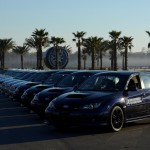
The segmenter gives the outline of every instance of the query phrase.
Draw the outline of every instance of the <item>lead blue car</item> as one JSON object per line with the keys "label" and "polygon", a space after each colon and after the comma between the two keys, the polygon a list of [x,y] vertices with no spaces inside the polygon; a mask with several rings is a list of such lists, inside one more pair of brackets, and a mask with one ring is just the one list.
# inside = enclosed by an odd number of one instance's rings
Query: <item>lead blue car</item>
{"label": "lead blue car", "polygon": [[106,125],[114,131],[120,131],[125,123],[127,123],[145,119],[150,117],[150,74],[145,72],[116,71],[110,72],[101,73],[95,75],[90,78],[84,83],[75,91],[64,94],[56,98],[50,102],[48,107],[45,110],[46,119],[52,123],[55,127],[59,128],[75,126],[100,125]]}

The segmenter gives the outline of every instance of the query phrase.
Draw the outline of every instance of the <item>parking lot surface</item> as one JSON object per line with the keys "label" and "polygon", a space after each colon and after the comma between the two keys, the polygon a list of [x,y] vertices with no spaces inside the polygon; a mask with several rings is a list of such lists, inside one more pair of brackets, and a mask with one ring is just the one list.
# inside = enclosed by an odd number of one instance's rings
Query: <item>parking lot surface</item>
{"label": "parking lot surface", "polygon": [[107,130],[108,129],[103,127],[95,128],[96,127],[76,128],[70,129],[63,131],[57,129],[50,125],[46,125],[42,119],[38,115],[34,113],[30,113],[26,107],[20,107],[20,103],[12,101],[8,97],[1,94],[0,97],[0,150],[59,150],[111,150],[122,150],[126,149],[133,150],[150,150],[150,119],[140,122],[129,124],[124,127],[120,132],[111,132]]}

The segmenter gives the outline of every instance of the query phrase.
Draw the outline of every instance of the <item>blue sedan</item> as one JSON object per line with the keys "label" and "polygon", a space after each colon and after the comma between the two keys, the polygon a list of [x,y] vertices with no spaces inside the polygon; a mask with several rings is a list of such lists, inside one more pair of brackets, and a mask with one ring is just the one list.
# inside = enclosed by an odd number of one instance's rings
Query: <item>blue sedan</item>
{"label": "blue sedan", "polygon": [[59,128],[76,126],[107,125],[111,130],[116,131],[120,131],[125,123],[127,123],[145,119],[150,117],[150,74],[145,72],[118,71],[109,71],[111,72],[106,72],[95,75],[90,78],[84,83],[75,91],[66,93],[56,98],[50,102],[48,106],[45,110],[46,119],[52,123],[55,127]]}

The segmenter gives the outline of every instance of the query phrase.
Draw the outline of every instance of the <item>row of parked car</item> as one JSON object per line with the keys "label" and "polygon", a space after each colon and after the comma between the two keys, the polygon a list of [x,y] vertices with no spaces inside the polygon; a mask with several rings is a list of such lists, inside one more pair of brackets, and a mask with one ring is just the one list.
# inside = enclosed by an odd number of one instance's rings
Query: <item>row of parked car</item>
{"label": "row of parked car", "polygon": [[122,129],[124,123],[126,123],[143,119],[150,119],[150,76],[149,72],[120,71],[80,70],[43,70],[39,71],[35,70],[0,70],[0,89],[1,93],[8,95],[12,100],[17,101],[22,105],[35,112],[41,117],[46,119],[51,124],[58,128],[66,128],[75,126],[96,125],[106,125],[114,131],[118,131]]}

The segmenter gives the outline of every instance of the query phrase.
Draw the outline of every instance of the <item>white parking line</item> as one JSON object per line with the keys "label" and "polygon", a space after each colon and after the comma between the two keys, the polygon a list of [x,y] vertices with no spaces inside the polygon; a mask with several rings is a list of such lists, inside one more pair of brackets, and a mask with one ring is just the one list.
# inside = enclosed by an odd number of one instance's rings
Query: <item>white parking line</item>
{"label": "white parking line", "polygon": [[43,123],[41,124],[37,124],[25,125],[17,126],[13,126],[9,127],[11,126],[7,127],[0,127],[0,131],[1,130],[13,129],[22,128],[32,127],[45,126],[45,124]]}

